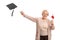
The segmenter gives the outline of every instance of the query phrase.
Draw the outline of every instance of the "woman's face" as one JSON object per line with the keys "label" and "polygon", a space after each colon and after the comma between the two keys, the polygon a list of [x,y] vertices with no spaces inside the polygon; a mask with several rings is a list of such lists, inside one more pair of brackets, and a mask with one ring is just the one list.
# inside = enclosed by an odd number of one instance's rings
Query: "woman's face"
{"label": "woman's face", "polygon": [[42,16],[45,18],[47,18],[48,14],[49,15],[47,10],[45,10],[42,12]]}

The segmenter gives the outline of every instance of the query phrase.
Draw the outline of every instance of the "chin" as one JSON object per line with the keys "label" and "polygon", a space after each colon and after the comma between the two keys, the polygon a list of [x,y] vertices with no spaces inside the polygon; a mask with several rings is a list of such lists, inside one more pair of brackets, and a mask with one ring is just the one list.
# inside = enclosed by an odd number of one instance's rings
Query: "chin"
{"label": "chin", "polygon": [[46,18],[48,17],[43,17]]}

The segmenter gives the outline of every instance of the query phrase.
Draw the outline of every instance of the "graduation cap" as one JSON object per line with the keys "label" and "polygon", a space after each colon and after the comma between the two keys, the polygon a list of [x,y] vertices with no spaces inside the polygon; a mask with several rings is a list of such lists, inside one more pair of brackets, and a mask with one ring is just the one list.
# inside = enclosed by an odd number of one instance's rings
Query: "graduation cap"
{"label": "graduation cap", "polygon": [[17,7],[14,3],[10,3],[12,4],[5,5],[10,9],[8,10],[13,10],[11,16],[13,16],[14,9]]}

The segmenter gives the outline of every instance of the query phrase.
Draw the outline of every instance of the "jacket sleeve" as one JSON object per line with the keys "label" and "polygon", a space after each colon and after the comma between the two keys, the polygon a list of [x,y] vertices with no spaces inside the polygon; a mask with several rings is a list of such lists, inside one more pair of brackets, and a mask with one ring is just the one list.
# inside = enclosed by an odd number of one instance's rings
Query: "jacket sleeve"
{"label": "jacket sleeve", "polygon": [[34,22],[36,22],[37,18],[35,17],[36,18],[26,15],[24,17]]}

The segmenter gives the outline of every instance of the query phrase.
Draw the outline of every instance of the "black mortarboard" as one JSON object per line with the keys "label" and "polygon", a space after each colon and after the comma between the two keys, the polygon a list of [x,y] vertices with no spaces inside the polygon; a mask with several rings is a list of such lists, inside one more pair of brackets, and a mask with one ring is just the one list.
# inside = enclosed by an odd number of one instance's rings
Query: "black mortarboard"
{"label": "black mortarboard", "polygon": [[14,9],[17,7],[14,3],[10,3],[12,4],[8,4],[7,6],[11,11],[13,9],[11,16],[13,16]]}

